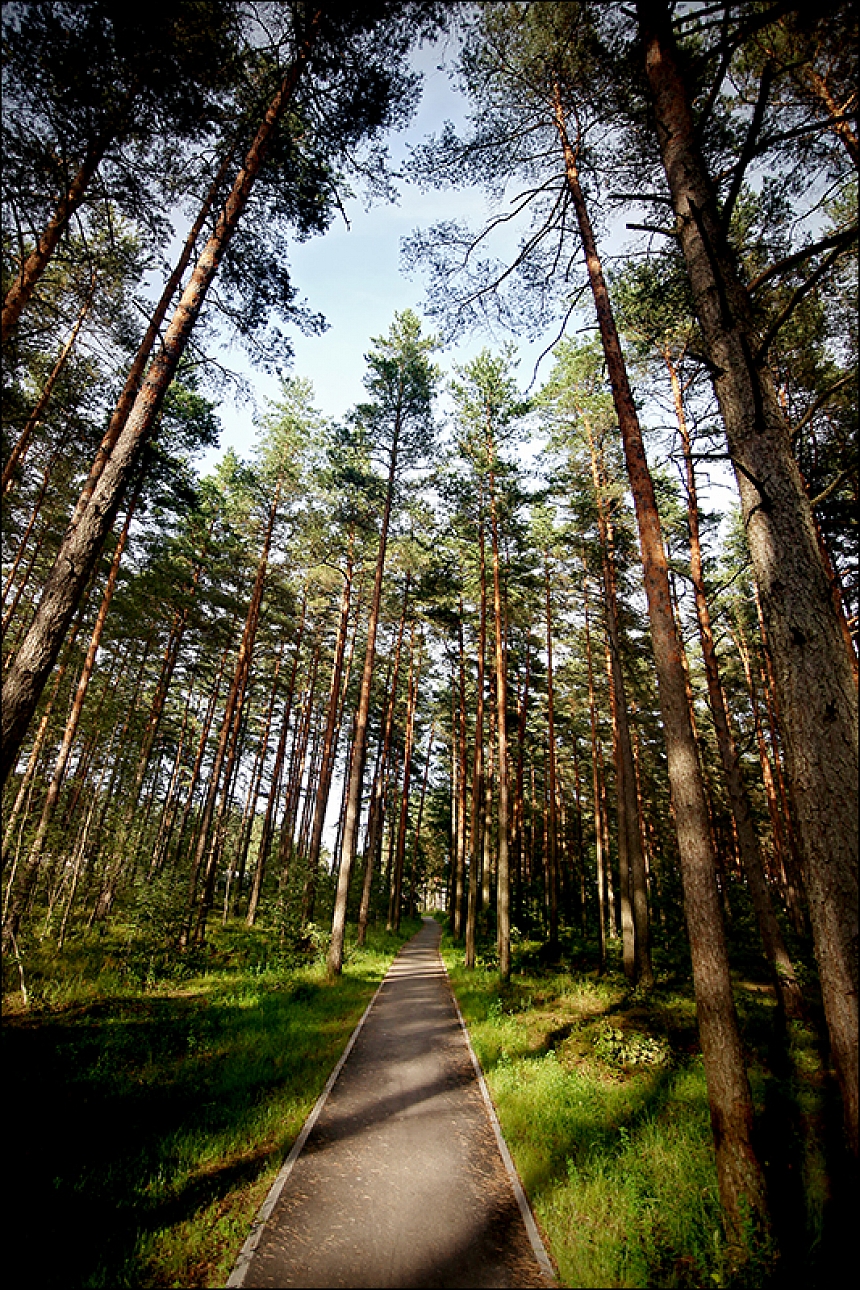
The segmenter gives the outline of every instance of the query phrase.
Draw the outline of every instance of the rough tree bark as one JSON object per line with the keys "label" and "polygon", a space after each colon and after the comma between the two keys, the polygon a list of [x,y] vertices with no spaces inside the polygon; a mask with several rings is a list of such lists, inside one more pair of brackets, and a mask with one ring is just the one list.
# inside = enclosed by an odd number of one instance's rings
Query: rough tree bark
{"label": "rough tree bark", "polygon": [[853,1152],[858,1151],[858,906],[857,693],[853,671],[820,548],[812,509],[791,450],[790,436],[748,297],[724,235],[714,189],[698,144],[689,98],[680,70],[667,5],[639,0],[637,7],[645,65],[659,143],[697,313],[737,477],[745,528],[761,599],[775,673],[804,878],[832,1052],[842,1094],[846,1127]]}
{"label": "rough tree bark", "polygon": [[579,178],[576,151],[569,140],[560,86],[554,92],[555,121],[564,158],[568,189],[574,204],[620,431],[636,515],[668,763],[669,780],[677,830],[699,1026],[714,1135],[720,1193],[730,1243],[742,1259],[748,1215],[753,1215],[763,1231],[769,1227],[764,1176],[752,1142],[753,1107],[735,1011],[722,915],[716,881],[716,861],[710,842],[708,817],[697,746],[690,721],[681,651],[672,610],[667,564],[654,489],[645,454],[644,443],[594,235]]}

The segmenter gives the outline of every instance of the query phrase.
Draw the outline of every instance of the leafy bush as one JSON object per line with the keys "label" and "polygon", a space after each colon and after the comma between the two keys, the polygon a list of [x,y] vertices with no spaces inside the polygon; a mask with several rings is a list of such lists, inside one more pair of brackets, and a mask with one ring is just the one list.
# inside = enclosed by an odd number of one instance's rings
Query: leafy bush
{"label": "leafy bush", "polygon": [[595,1056],[606,1064],[618,1068],[633,1066],[665,1066],[671,1064],[671,1051],[665,1039],[647,1035],[637,1031],[623,1030],[604,1020],[600,1025],[593,1041]]}

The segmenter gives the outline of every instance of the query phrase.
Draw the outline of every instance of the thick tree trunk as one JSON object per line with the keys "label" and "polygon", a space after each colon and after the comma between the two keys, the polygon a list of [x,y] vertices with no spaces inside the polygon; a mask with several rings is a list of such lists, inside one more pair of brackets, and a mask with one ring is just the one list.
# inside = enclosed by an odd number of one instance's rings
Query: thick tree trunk
{"label": "thick tree trunk", "polygon": [[556,92],[556,122],[563,151],[568,187],[576,212],[634,500],[667,754],[670,786],[676,821],[699,1026],[714,1134],[720,1195],[730,1242],[742,1258],[749,1213],[766,1230],[768,1223],[764,1176],[752,1143],[753,1107],[735,1011],[721,908],[716,882],[716,863],[708,832],[708,817],[697,747],[690,721],[680,646],[673,617],[667,565],[654,489],[644,450],[642,434],[599,256],[578,174],[576,156],[567,136],[561,98]]}
{"label": "thick tree trunk", "polygon": [[129,506],[123,527],[118,538],[84,664],[70,712],[35,836],[17,891],[9,904],[3,927],[3,939],[4,945],[17,936],[23,912],[27,905],[40,867],[45,840],[55,809],[92,675],[110,605],[116,585],[121,560],[139,495],[139,485]]}
{"label": "thick tree trunk", "polygon": [[842,1094],[846,1127],[853,1152],[858,1151],[858,1074],[857,689],[831,587],[823,564],[812,510],[791,450],[790,435],[754,322],[749,299],[724,238],[711,182],[699,149],[688,96],[679,68],[666,4],[640,1],[638,11],[646,71],[656,118],[657,133],[696,309],[737,476],[744,522],[761,598],[776,678],[806,889],[832,1053]]}
{"label": "thick tree trunk", "polygon": [[739,852],[767,957],[773,974],[778,1000],[785,1016],[796,1017],[802,1014],[802,994],[771,901],[752,815],[752,810],[728,717],[718,664],[705,587],[698,514],[697,491],[690,438],[687,426],[680,380],[670,352],[664,351],[663,357],[670,378],[686,469],[691,569],[700,639],[713,721],[735,827]]}
{"label": "thick tree trunk", "polygon": [[7,673],[2,693],[2,751],[0,755],[0,786],[14,766],[32,715],[57,656],[78,600],[109,532],[131,474],[152,431],[166,391],[172,381],[232,233],[238,223],[263,160],[268,139],[292,97],[308,55],[319,17],[317,12],[305,43],[269,107],[204,250],[200,255],[153,362],[82,514],[63,540],[53,569],[48,577],[36,617]]}
{"label": "thick tree trunk", "polygon": [[3,855],[2,863],[4,870],[7,862],[7,853],[18,819],[28,795],[45,742],[52,711],[64,677],[72,657],[72,650],[81,624],[82,612],[85,607],[84,603],[71,631],[66,646],[65,654],[55,674],[53,687],[45,706],[15,800],[5,824],[2,847]]}

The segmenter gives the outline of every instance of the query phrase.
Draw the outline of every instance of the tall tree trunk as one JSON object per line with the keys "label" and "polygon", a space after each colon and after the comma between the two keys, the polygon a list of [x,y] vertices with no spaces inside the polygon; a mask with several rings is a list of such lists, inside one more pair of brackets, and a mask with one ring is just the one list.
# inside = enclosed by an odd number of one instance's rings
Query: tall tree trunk
{"label": "tall tree trunk", "polygon": [[853,1152],[858,1152],[858,1068],[857,693],[853,669],[821,553],[812,509],[791,450],[791,439],[748,297],[724,237],[713,187],[698,145],[689,98],[680,73],[667,5],[640,0],[637,7],[647,77],[656,118],[657,134],[695,304],[738,482],[743,517],[761,599],[774,666],[807,895],[832,1053],[842,1094],[846,1127]]}
{"label": "tall tree trunk", "polygon": [[3,495],[7,496],[12,490],[16,471],[24,457],[33,434],[42,419],[50,401],[54,387],[69,357],[91,306],[95,288],[95,275],[93,274],[90,290],[80,309],[74,325],[46,381],[41,394],[24,428],[12,449],[3,470],[0,486]]}
{"label": "tall tree trunk", "polygon": [[246,920],[248,926],[254,926],[262,890],[262,885],[271,844],[279,796],[293,701],[306,622],[307,588],[303,600],[295,641],[292,668],[285,701],[280,733],[271,778],[269,794],[260,837]]}
{"label": "tall tree trunk", "polygon": [[45,706],[14,803],[5,824],[2,847],[3,856],[2,863],[5,869],[7,858],[7,852],[19,816],[23,808],[44,746],[51,715],[63,679],[71,661],[74,643],[81,625],[82,613],[87,604],[83,603],[68,639],[64,656],[55,674],[53,687]]}
{"label": "tall tree trunk", "polygon": [[268,754],[272,722],[277,694],[277,689],[283,656],[283,641],[277,652],[269,700],[261,725],[261,731],[255,763],[249,782],[246,804],[243,814],[239,840],[234,861],[228,867],[225,889],[223,920],[225,925],[229,915],[231,886],[234,880],[240,894],[243,883],[248,851],[259,798],[265,761]]}
{"label": "tall tree trunk", "polygon": [[41,862],[45,839],[55,809],[92,675],[110,605],[116,585],[121,560],[139,495],[139,484],[128,508],[123,527],[118,538],[84,664],[70,712],[35,836],[16,894],[10,903],[3,926],[3,942],[11,944],[11,938],[17,936],[23,912],[29,901]]}
{"label": "tall tree trunk", "polygon": [[607,969],[606,932],[607,917],[605,873],[607,858],[604,852],[598,739],[597,724],[588,600],[588,583],[586,578],[583,589],[585,616],[586,653],[589,701],[593,798],[593,811],[596,857],[596,872],[598,903],[598,971],[602,975]]}
{"label": "tall tree trunk", "polygon": [[129,478],[152,431],[164,397],[176,371],[228,243],[244,209],[264,156],[269,137],[291,100],[312,45],[321,11],[316,11],[303,44],[268,109],[208,241],[200,255],[137,397],[80,518],[64,539],[47,580],[36,617],[7,674],[2,693],[2,751],[0,755],[0,786],[16,762],[19,750],[42,690],[52,669],[76,605],[116,515]]}
{"label": "tall tree trunk", "polygon": [[376,770],[374,775],[365,848],[366,852],[359,912],[357,943],[364,946],[370,910],[373,878],[381,845],[385,810],[385,801],[401,653],[411,582],[411,573],[407,572],[402,608],[393,661],[386,686],[388,698]]}
{"label": "tall tree trunk", "polygon": [[479,620],[477,660],[476,707],[472,780],[471,819],[469,833],[469,886],[466,931],[465,967],[472,970],[476,965],[476,948],[477,926],[480,900],[481,864],[483,845],[485,794],[483,759],[486,643],[486,586],[485,529],[482,490],[479,496],[479,522],[478,535],[479,557]]}
{"label": "tall tree trunk", "polygon": [[559,879],[556,758],[552,637],[552,605],[549,560],[549,551],[544,550],[544,563],[546,614],[548,758],[548,793],[549,799],[547,862],[546,866],[549,890],[549,937],[551,946],[556,947],[558,943],[559,921]]}
{"label": "tall tree trunk", "polygon": [[[233,679],[226,704],[192,863],[188,903],[185,920],[180,937],[180,949],[187,948],[191,934],[191,923],[194,916],[199,875],[206,850],[223,767],[232,735],[234,739],[250,668],[268,564],[268,559],[282,485],[282,477],[279,477],[271,505],[251,596],[234,669]],[[203,897],[199,910],[195,938],[202,936],[205,925],[205,904],[210,875],[206,873]]]}
{"label": "tall tree trunk", "polygon": [[690,540],[691,575],[710,706],[742,863],[780,1006],[785,1016],[796,1017],[802,1014],[802,997],[793,966],[773,909],[752,815],[752,810],[727,712],[719,670],[705,587],[698,514],[697,490],[690,437],[687,425],[680,379],[670,351],[665,350],[662,355],[669,374],[685,462]]}
{"label": "tall tree trunk", "polygon": [[619,870],[623,963],[627,980],[638,981],[647,989],[653,985],[653,971],[651,962],[649,918],[644,858],[639,827],[639,815],[626,689],[621,660],[621,636],[618,624],[617,599],[617,578],[614,549],[614,534],[604,487],[605,472],[602,445],[599,452],[590,421],[582,408],[578,408],[588,435],[601,545],[606,630],[609,655],[610,681],[618,806]]}
{"label": "tall tree trunk", "polygon": [[408,820],[409,795],[411,779],[411,769],[418,681],[421,663],[421,642],[419,642],[416,658],[415,639],[415,624],[413,620],[410,644],[410,671],[408,687],[403,776],[401,791],[401,805],[398,826],[392,885],[389,906],[388,929],[398,933],[400,927],[402,884]]}
{"label": "tall tree trunk", "polygon": [[456,852],[454,858],[454,870],[452,904],[452,937],[457,943],[462,939],[465,929],[465,916],[467,835],[467,778],[466,774],[467,754],[466,680],[463,626],[463,604],[461,596],[459,603],[459,612],[457,624],[458,646],[458,680],[457,793],[456,807],[458,823]]}
{"label": "tall tree trunk", "polygon": [[[123,846],[115,847],[114,854],[106,864],[101,887],[88,920],[88,928],[96,921],[105,918],[110,911],[126,866],[126,855]],[[154,635],[151,631],[145,643],[138,672],[133,686],[131,698],[124,715],[123,725],[118,740],[118,748],[122,749],[126,734],[136,712],[142,687]],[[109,802],[115,800],[114,790],[119,778],[122,757],[117,757],[108,791]],[[104,813],[99,825],[101,830],[104,820]]]}
{"label": "tall tree trunk", "polygon": [[764,1230],[768,1225],[764,1176],[752,1143],[753,1106],[736,1017],[722,915],[716,881],[716,861],[709,839],[707,810],[697,748],[688,710],[681,652],[672,610],[668,571],[653,483],[646,459],[642,435],[594,236],[580,184],[575,151],[568,138],[560,93],[556,87],[556,123],[563,152],[568,187],[577,218],[634,500],[666,745],[671,794],[675,812],[699,1025],[714,1135],[721,1200],[731,1246],[743,1257],[748,1214],[752,1214]]}
{"label": "tall tree trunk", "polygon": [[493,579],[493,598],[495,637],[496,720],[498,744],[498,826],[496,879],[497,893],[497,941],[500,980],[509,981],[511,969],[510,944],[511,913],[510,908],[508,747],[507,742],[507,675],[501,591],[500,551],[498,513],[495,480],[495,449],[493,430],[488,412],[486,420],[486,443],[489,465],[489,490]]}
{"label": "tall tree trunk", "polygon": [[111,133],[105,132],[92,143],[71,183],[60,198],[34,249],[23,264],[4,297],[0,327],[0,342],[4,346],[14,330],[70,220],[83,201],[90,183],[111,141]]}
{"label": "tall tree trunk", "polygon": [[316,885],[323,830],[328,806],[336,754],[340,697],[349,621],[354,563],[354,529],[350,534],[341,600],[339,621],[332,666],[326,725],[323,742],[320,770],[316,794],[314,819],[307,860],[307,875],[303,897],[302,916],[303,923],[313,918],[316,892]]}
{"label": "tall tree trunk", "polygon": [[340,868],[334,906],[331,938],[327,960],[329,974],[338,975],[342,972],[348,895],[358,836],[361,792],[365,766],[367,727],[386,551],[393,500],[398,453],[399,426],[397,426],[391,448],[388,479],[380,535],[362,679],[356,716],[352,758],[346,796]]}
{"label": "tall tree trunk", "polygon": [[418,865],[419,848],[423,815],[429,776],[435,731],[435,719],[431,724],[419,803],[413,845],[413,858],[411,872],[408,912],[410,917],[415,917],[417,913],[416,893],[417,889]]}
{"label": "tall tree trunk", "polygon": [[192,701],[194,692],[193,682],[188,687],[172,770],[164,797],[158,826],[153,844],[149,872],[150,877],[154,877],[162,868],[166,847],[175,818],[178,801],[178,792]]}

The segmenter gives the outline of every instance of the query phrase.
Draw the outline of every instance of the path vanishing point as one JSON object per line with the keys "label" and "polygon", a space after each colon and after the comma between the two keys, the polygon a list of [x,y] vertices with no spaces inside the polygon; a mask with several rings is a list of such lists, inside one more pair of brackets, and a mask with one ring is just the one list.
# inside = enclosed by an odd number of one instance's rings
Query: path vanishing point
{"label": "path vanishing point", "polygon": [[505,1146],[438,951],[442,929],[429,917],[420,932],[400,951],[302,1131],[257,1218],[229,1280],[227,1287],[550,1287],[556,1281]]}

